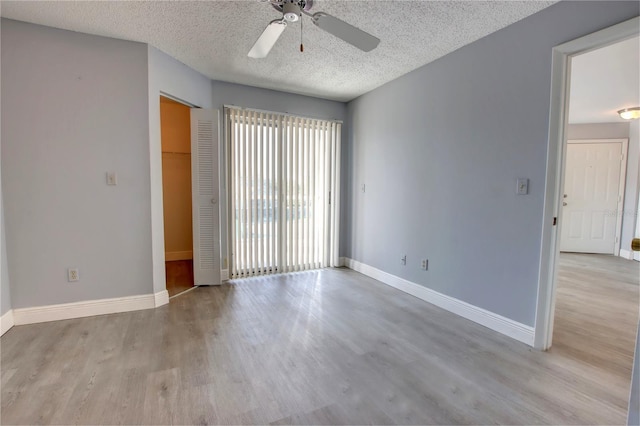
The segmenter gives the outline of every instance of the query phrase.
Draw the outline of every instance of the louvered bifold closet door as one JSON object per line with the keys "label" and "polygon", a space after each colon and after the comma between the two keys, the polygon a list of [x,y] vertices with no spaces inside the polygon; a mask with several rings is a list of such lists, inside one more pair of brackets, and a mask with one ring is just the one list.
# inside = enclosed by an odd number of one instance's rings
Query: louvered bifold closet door
{"label": "louvered bifold closet door", "polygon": [[218,111],[193,108],[191,112],[192,190],[192,210],[194,261],[194,281],[196,285],[211,285],[220,284],[220,268],[219,207],[218,200],[219,196],[218,153],[219,148]]}
{"label": "louvered bifold closet door", "polygon": [[298,271],[338,265],[338,245],[339,199],[340,123],[233,108],[226,108],[229,157],[231,256],[231,277],[239,277],[278,272]]}

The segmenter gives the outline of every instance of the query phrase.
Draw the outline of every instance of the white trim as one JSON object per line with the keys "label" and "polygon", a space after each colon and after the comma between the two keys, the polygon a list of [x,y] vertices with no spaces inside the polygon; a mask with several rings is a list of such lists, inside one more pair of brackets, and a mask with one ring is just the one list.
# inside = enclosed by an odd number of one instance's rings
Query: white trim
{"label": "white trim", "polygon": [[10,309],[5,314],[0,317],[0,336],[4,335],[6,332],[14,326],[14,320],[13,311],[14,310]]}
{"label": "white trim", "polygon": [[200,108],[200,107],[189,102],[172,95],[160,89],[159,94],[160,96],[171,100],[190,108]]}
{"label": "white trim", "polygon": [[557,259],[559,251],[559,236],[558,227],[553,225],[554,216],[560,222],[564,178],[563,174],[566,149],[566,128],[567,124],[570,75],[570,57],[582,53],[609,45],[636,36],[640,31],[640,16],[552,48],[552,71],[547,161],[541,243],[539,278],[536,313],[534,348],[545,350],[551,346],[552,341],[555,301],[555,289],[557,273]]}
{"label": "white trim", "polygon": [[159,307],[165,305],[169,303],[169,295],[167,290],[163,290],[154,294],[154,299],[155,307]]}
{"label": "white trim", "polygon": [[165,252],[165,261],[170,261],[189,260],[193,259],[193,251],[179,251],[177,252]]}
{"label": "white trim", "polygon": [[222,269],[221,272],[221,281],[228,281],[229,279],[229,269]]}
{"label": "white trim", "polygon": [[630,250],[622,249],[620,249],[620,251],[619,256],[625,259],[632,260],[634,259],[634,252]]}
{"label": "white trim", "polygon": [[93,300],[62,304],[16,309],[13,310],[13,318],[16,325],[20,325],[77,318],[148,309],[151,309],[168,303],[168,292],[165,290],[154,294],[149,294],[117,298]]}
{"label": "white trim", "polygon": [[173,295],[168,298],[170,300],[183,295],[196,289],[197,288],[201,287],[199,286],[194,286]]}
{"label": "white trim", "polygon": [[534,328],[454,298],[388,273],[350,258],[343,258],[347,267],[434,305],[519,341],[533,347],[534,337]]}

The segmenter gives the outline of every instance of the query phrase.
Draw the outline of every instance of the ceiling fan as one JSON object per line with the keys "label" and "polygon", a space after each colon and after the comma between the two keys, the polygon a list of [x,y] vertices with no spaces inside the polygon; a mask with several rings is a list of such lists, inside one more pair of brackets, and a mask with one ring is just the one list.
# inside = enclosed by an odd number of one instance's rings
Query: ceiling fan
{"label": "ceiling fan", "polygon": [[363,51],[368,52],[374,49],[380,43],[379,39],[333,16],[323,12],[318,12],[313,14],[309,12],[313,5],[313,0],[263,0],[268,2],[277,10],[283,14],[282,18],[271,21],[247,55],[252,58],[265,58],[273,47],[289,23],[294,23],[301,19],[303,15],[310,17],[313,24],[322,29]]}

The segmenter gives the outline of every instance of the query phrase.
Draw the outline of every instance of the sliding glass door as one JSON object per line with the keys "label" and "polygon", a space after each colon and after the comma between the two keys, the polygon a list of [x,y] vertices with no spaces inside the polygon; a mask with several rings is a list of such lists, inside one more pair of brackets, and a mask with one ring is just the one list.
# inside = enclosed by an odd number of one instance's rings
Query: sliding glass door
{"label": "sliding glass door", "polygon": [[322,268],[338,265],[339,200],[341,123],[234,108],[225,108],[230,200],[229,206],[231,255],[231,277],[239,277]]}

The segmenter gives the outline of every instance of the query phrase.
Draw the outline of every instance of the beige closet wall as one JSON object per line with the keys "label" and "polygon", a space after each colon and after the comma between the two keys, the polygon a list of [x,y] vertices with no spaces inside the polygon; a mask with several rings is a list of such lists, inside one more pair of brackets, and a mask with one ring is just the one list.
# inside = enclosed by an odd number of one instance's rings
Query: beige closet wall
{"label": "beige closet wall", "polygon": [[167,98],[161,97],[160,107],[161,117],[162,163],[163,188],[165,255],[167,261],[176,260],[193,259],[192,224],[190,132],[190,108]]}

